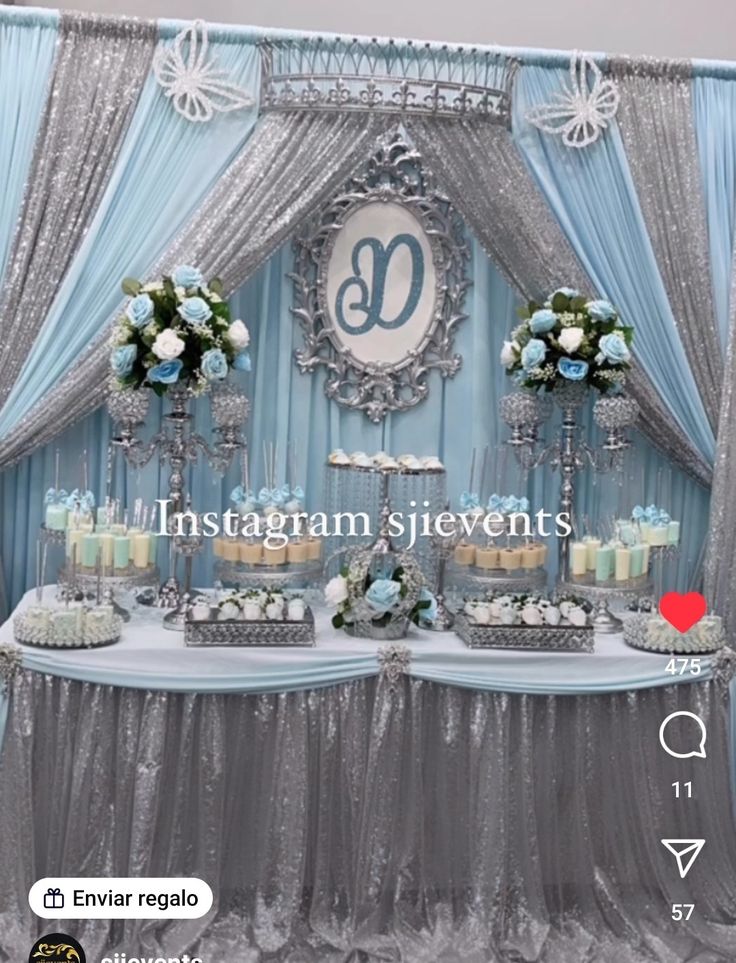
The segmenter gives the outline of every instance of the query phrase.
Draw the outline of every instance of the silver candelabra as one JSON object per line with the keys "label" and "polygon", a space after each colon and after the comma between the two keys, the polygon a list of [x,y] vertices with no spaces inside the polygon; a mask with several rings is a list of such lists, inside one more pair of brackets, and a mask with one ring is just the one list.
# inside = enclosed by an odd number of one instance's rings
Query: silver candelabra
{"label": "silver candelabra", "polygon": [[[571,519],[574,515],[575,487],[574,481],[576,473],[588,468],[599,473],[605,473],[622,468],[624,452],[631,446],[625,430],[636,421],[639,409],[635,400],[625,395],[600,396],[593,409],[595,423],[606,433],[603,444],[595,449],[577,437],[581,426],[578,420],[578,412],[589,396],[589,388],[584,382],[558,382],[551,395],[562,411],[561,435],[550,444],[540,447],[539,427],[551,414],[550,398],[542,398],[530,392],[521,391],[502,397],[498,403],[501,416],[511,429],[511,437],[507,440],[522,468],[533,469],[545,464],[560,472],[560,511]],[[569,536],[560,538],[559,551],[560,577],[565,581],[569,575]]]}
{"label": "silver candelabra", "polygon": [[[216,440],[212,446],[192,428],[193,417],[188,408],[193,394],[186,385],[173,385],[166,395],[172,409],[163,416],[163,427],[145,443],[138,435],[148,412],[151,394],[146,390],[113,391],[108,397],[108,410],[120,433],[111,442],[121,449],[127,462],[135,468],[143,468],[158,453],[161,463],[169,464],[168,498],[172,504],[169,516],[169,533],[173,533],[176,515],[185,509],[185,471],[188,466],[196,464],[202,455],[215,472],[223,474],[231,464],[234,454],[246,446],[241,431],[249,412],[249,401],[244,393],[226,382],[210,389],[209,396]],[[191,560],[190,542],[186,550],[174,540],[172,551],[172,571],[169,579],[162,589],[161,598],[171,607],[181,602],[175,567],[175,554],[183,554]]]}

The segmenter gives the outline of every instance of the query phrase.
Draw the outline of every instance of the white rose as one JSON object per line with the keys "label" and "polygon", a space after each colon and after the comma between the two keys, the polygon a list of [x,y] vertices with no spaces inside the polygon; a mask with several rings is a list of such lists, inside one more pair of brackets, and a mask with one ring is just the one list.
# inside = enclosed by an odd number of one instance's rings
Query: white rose
{"label": "white rose", "polygon": [[347,579],[343,576],[339,575],[330,580],[325,587],[324,592],[327,605],[331,607],[336,608],[348,599]]}
{"label": "white rose", "polygon": [[175,293],[179,299],[179,300],[183,300],[186,296],[186,290],[183,286],[179,285],[175,287]]}
{"label": "white rose", "polygon": [[248,329],[242,320],[237,320],[231,323],[227,331],[227,336],[232,346],[236,351],[240,351],[246,348],[250,342],[250,335]]}
{"label": "white rose", "polygon": [[520,348],[516,341],[504,341],[504,343],[500,355],[500,363],[506,367],[512,366],[516,362]]}
{"label": "white rose", "polygon": [[558,339],[560,344],[567,354],[571,354],[578,350],[582,341],[584,334],[583,328],[578,327],[567,327],[562,330]]}
{"label": "white rose", "polygon": [[536,626],[542,624],[543,617],[539,609],[534,604],[528,604],[521,610],[521,617],[524,623],[528,625],[532,625]]}
{"label": "white rose", "polygon": [[175,359],[185,350],[185,342],[171,329],[165,329],[156,338],[152,346],[152,352],[160,359],[164,361]]}

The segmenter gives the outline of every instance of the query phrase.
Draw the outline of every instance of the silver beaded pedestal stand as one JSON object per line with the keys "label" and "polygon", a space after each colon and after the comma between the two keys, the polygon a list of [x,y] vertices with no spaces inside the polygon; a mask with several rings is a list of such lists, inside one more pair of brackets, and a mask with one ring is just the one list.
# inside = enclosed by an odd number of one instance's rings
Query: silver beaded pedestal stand
{"label": "silver beaded pedestal stand", "polygon": [[653,583],[647,574],[637,578],[616,582],[597,584],[586,576],[574,577],[559,583],[558,590],[560,595],[569,594],[584,598],[596,607],[592,622],[595,631],[602,634],[610,634],[622,632],[624,622],[610,611],[609,604],[617,602],[624,604],[652,595]]}
{"label": "silver beaded pedestal stand", "polygon": [[[171,539],[171,569],[175,574],[177,557],[184,557],[185,567],[184,586],[172,611],[165,616],[163,622],[164,628],[175,631],[184,631],[190,606],[192,583],[193,560],[196,555],[201,552],[204,546],[201,517],[193,512],[189,515],[180,516],[182,533],[173,532]],[[160,607],[169,607],[168,602],[173,600],[171,589],[171,579],[169,579],[163,590],[164,599],[159,601]]]}
{"label": "silver beaded pedestal stand", "polygon": [[[219,439],[211,447],[202,436],[192,430],[193,417],[189,410],[189,401],[194,396],[186,385],[172,385],[166,395],[172,409],[163,416],[163,427],[147,442],[141,441],[137,434],[147,415],[150,398],[147,389],[112,391],[108,398],[108,410],[119,431],[119,435],[112,439],[114,445],[121,448],[128,463],[135,468],[142,468],[158,453],[161,463],[168,461],[170,469],[168,498],[171,502],[169,520],[172,514],[182,511],[185,503],[184,473],[187,467],[198,462],[200,455],[204,457],[215,472],[222,474],[227,470],[235,453],[246,446],[240,432],[249,412],[249,402],[244,393],[226,382],[211,388],[209,394],[214,430]],[[168,579],[160,591],[160,603],[167,606],[178,605],[180,588],[173,569]]]}
{"label": "silver beaded pedestal stand", "polygon": [[266,590],[308,588],[321,580],[323,564],[321,559],[275,566],[270,566],[263,564],[249,564],[218,559],[215,563],[214,569],[216,578],[224,584],[234,585],[240,588],[262,588]]}
{"label": "silver beaded pedestal stand", "polygon": [[501,574],[500,570],[484,570],[474,566],[464,566],[451,562],[448,568],[449,578],[453,586],[465,592],[487,596],[492,594],[542,591],[547,587],[548,573],[544,567],[528,570],[522,569]]}
{"label": "silver beaded pedestal stand", "polygon": [[[499,404],[500,415],[512,431],[508,443],[513,449],[520,465],[526,469],[534,469],[545,464],[554,469],[559,469],[561,478],[559,512],[574,518],[575,475],[582,470],[591,469],[598,473],[607,473],[622,468],[624,454],[631,444],[624,432],[637,420],[639,408],[635,400],[625,395],[601,396],[593,407],[594,421],[605,433],[604,443],[597,449],[579,439],[580,425],[577,414],[589,397],[590,389],[586,382],[558,381],[551,394],[563,414],[559,438],[550,444],[539,448],[539,426],[550,416],[549,402],[526,390],[501,397]],[[569,536],[559,538],[559,576],[563,583],[569,581]],[[606,630],[602,612],[607,604],[600,596],[600,631],[618,631],[612,627]]]}
{"label": "silver beaded pedestal stand", "polygon": [[116,613],[126,622],[130,620],[130,613],[117,600],[116,596],[123,593],[158,584],[160,580],[160,571],[154,564],[142,569],[131,567],[112,575],[100,575],[91,569],[87,571],[78,567],[71,566],[67,563],[58,570],[58,581],[60,588],[60,597],[81,600],[95,596],[99,581],[104,587],[105,597],[113,606]]}

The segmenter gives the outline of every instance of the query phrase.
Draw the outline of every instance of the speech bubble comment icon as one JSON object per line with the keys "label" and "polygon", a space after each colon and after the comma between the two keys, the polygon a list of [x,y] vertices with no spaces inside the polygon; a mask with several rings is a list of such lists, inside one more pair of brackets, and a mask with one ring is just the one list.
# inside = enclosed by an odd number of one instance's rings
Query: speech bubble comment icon
{"label": "speech bubble comment icon", "polygon": [[[706,758],[705,746],[707,735],[707,730],[701,718],[694,713],[684,710],[678,710],[667,716],[661,724],[659,732],[659,740],[662,747],[668,754],[678,759],[699,758]],[[668,728],[675,718],[686,717],[694,721],[694,727],[688,726],[687,730],[688,738],[692,735],[689,745],[696,745],[696,748],[685,751],[679,751],[671,747],[666,738]]]}

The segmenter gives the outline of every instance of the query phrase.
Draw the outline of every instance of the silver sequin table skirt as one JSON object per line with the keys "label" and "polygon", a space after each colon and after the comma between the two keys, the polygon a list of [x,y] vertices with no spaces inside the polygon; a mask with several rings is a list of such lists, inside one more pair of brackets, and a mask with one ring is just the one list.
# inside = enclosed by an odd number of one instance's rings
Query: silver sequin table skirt
{"label": "silver sequin table skirt", "polygon": [[[135,957],[198,955],[207,963],[378,963],[495,963],[501,961],[552,963],[721,963],[736,960],[736,840],[731,808],[727,738],[728,703],[716,681],[593,696],[535,696],[473,691],[402,677],[393,688],[386,675],[310,691],[257,695],[171,694],[82,683],[21,670],[12,681],[0,774],[0,960],[17,961],[41,932],[68,931],[82,941],[91,962],[120,951]],[[31,883],[43,876],[201,876],[215,891],[215,905],[207,918],[183,921],[39,921],[28,911],[27,894]],[[679,707],[698,712],[708,727],[708,760],[674,760],[661,751],[657,736],[660,720]],[[706,847],[684,881],[660,839],[706,837]],[[694,799],[675,801],[671,783],[693,780]],[[695,903],[689,922],[671,921],[672,903]]]}

